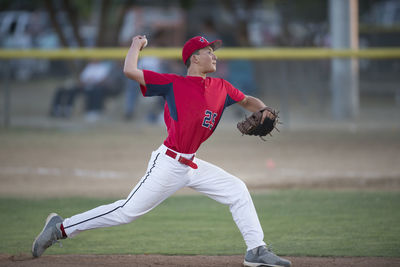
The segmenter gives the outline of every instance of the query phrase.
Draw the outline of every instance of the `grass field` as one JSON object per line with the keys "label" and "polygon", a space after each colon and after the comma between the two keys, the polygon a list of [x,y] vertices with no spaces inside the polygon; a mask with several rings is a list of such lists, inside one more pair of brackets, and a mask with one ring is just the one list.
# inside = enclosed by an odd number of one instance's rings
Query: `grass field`
{"label": "grass field", "polygon": [[[273,249],[282,255],[323,256],[373,256],[400,257],[400,192],[303,190],[282,190],[253,195],[253,197],[265,234],[265,240],[272,244]],[[193,254],[216,255],[242,254],[245,250],[243,240],[232,219],[227,207],[200,195],[172,196],[154,210],[131,224],[111,228],[89,231],[74,238],[63,241],[63,249],[56,245],[50,248],[45,254],[172,254],[189,255]],[[30,252],[32,241],[41,229],[48,212],[55,211],[66,217],[115,200],[111,199],[76,198],[38,199],[0,198],[0,234],[2,241],[0,245],[0,253],[14,254]]]}

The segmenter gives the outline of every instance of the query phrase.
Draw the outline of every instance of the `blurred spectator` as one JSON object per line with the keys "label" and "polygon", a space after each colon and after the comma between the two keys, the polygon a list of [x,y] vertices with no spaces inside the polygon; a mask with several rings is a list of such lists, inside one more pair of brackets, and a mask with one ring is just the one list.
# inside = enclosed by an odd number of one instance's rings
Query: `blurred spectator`
{"label": "blurred spectator", "polygon": [[88,122],[93,122],[98,120],[104,109],[105,101],[107,97],[117,96],[121,90],[121,77],[120,70],[117,70],[112,62],[108,61],[103,61],[93,60],[87,64],[81,73],[79,78],[79,82],[75,83],[68,80],[60,87],[56,91],[52,101],[50,115],[56,117],[70,117],[76,97],[81,93],[85,95],[85,109],[86,113],[85,117]]}
{"label": "blurred spectator", "polygon": [[[28,27],[30,20],[30,12],[22,11],[9,11],[5,12],[0,12],[0,42],[1,46],[7,49],[26,49],[31,48],[33,43],[32,38],[28,31]],[[26,80],[30,79],[35,69],[35,60],[29,59],[15,59],[10,62],[10,67],[12,70],[13,76],[18,80]]]}
{"label": "blurred spectator", "polygon": [[125,120],[130,120],[134,117],[135,109],[137,102],[139,91],[136,81],[129,79],[124,79],[125,97],[124,116]]}
{"label": "blurred spectator", "polygon": [[69,118],[72,114],[74,104],[76,98],[82,90],[78,84],[72,78],[68,78],[59,88],[57,88],[52,100],[50,112],[50,117],[58,117]]}
{"label": "blurred spectator", "polygon": [[100,115],[103,110],[104,106],[104,100],[107,89],[106,85],[107,77],[110,75],[112,66],[110,62],[104,61],[100,61],[94,60],[87,65],[82,72],[80,76],[80,81],[83,87],[85,95],[86,119],[87,121],[92,122],[98,120]]}

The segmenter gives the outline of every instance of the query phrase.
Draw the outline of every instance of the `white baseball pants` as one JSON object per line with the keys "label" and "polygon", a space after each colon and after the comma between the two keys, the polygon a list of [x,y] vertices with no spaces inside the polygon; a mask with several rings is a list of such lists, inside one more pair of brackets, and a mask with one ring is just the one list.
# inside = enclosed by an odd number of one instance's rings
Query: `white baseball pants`
{"label": "white baseball pants", "polygon": [[[72,237],[83,231],[96,228],[107,227],[129,223],[150,211],[167,198],[181,188],[186,186],[206,195],[222,204],[229,205],[233,218],[243,237],[249,250],[265,244],[263,240],[264,235],[253,203],[250,195],[245,184],[239,179],[216,166],[195,157],[194,162],[198,165],[198,169],[194,169],[181,163],[165,154],[168,148],[162,144],[157,150],[152,153],[146,173],[126,199],[117,201],[111,204],[101,206],[80,214],[65,219],[63,223],[64,229],[68,237]],[[183,154],[175,152],[180,156],[191,159],[194,154]]]}

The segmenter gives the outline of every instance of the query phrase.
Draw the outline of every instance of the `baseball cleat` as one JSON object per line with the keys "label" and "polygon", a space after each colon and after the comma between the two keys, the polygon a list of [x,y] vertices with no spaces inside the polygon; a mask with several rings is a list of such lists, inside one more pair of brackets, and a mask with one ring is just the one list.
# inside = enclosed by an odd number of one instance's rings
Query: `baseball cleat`
{"label": "baseball cleat", "polygon": [[62,217],[55,213],[51,213],[47,218],[44,228],[34,241],[32,247],[32,253],[33,257],[40,257],[46,249],[55,243],[60,239],[64,239],[64,238],[60,229],[60,225],[64,222]]}
{"label": "baseball cleat", "polygon": [[273,253],[270,249],[265,246],[260,246],[251,250],[247,251],[246,256],[245,254],[244,266],[253,267],[265,266],[272,267],[290,267],[292,263],[288,260],[281,258]]}

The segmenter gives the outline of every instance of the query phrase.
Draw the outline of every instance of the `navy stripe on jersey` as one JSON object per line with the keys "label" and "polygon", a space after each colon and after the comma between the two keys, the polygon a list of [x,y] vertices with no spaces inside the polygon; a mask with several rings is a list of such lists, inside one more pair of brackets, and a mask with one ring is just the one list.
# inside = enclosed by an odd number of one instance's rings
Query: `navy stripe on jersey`
{"label": "navy stripe on jersey", "polygon": [[214,126],[212,130],[212,132],[213,130],[214,132],[217,127],[217,126],[219,123],[221,121],[224,110],[229,106],[236,103],[237,101],[234,100],[227,94],[225,101],[225,103],[220,115],[220,117],[218,121]]}
{"label": "navy stripe on jersey", "polygon": [[173,119],[173,120],[178,121],[177,109],[176,108],[175,99],[173,89],[173,83],[169,83],[167,84],[160,85],[152,84],[146,84],[147,89],[145,93],[145,96],[163,96],[167,103],[169,109],[170,115]]}
{"label": "navy stripe on jersey", "polygon": [[233,100],[229,95],[228,93],[225,101],[224,108],[224,109],[229,106],[236,103],[238,101]]}
{"label": "navy stripe on jersey", "polygon": [[147,89],[145,93],[145,96],[165,96],[168,91],[172,89],[173,85],[172,83],[167,83],[169,84],[146,84],[146,87]]}
{"label": "navy stripe on jersey", "polygon": [[148,178],[156,164],[156,162],[160,153],[158,153],[155,158],[153,162],[153,164],[149,171],[147,173],[145,177],[138,187],[136,189],[123,204],[109,211],[91,218],[85,220],[66,227],[63,228],[65,229],[69,229],[67,228],[73,227],[78,225],[103,216],[111,213],[117,210],[118,209],[123,208],[132,198],[139,189],[145,182]]}

